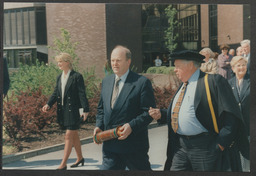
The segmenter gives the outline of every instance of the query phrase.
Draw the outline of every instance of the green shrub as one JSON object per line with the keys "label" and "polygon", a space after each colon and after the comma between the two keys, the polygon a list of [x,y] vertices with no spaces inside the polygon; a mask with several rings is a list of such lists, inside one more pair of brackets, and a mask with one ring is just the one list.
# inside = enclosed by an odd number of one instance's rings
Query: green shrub
{"label": "green shrub", "polygon": [[84,71],[82,73],[84,79],[86,90],[86,94],[88,99],[93,98],[95,94],[98,90],[99,89],[98,84],[99,86],[100,79],[97,78],[95,74],[95,67],[91,67],[90,69],[88,68]]}
{"label": "green shrub", "polygon": [[164,71],[164,74],[169,74],[174,72],[174,68],[176,67],[166,67]]}
{"label": "green shrub", "polygon": [[[56,79],[57,77],[61,72],[57,66],[53,64],[48,65],[40,64],[37,60],[36,65],[32,66],[24,65],[21,64],[19,69],[18,71],[11,74],[10,78],[11,82],[11,86],[10,90],[11,90],[15,93],[13,94],[19,95],[21,91],[25,91],[28,89],[32,90],[30,91],[35,91],[39,89],[39,87],[42,87],[42,94],[48,96],[52,94],[55,86],[56,86]],[[96,76],[95,73],[95,67],[91,67],[93,68],[88,68],[84,71],[82,73],[84,80],[86,88],[87,98],[89,98],[93,97],[95,93],[98,88],[98,85],[100,81]]]}
{"label": "green shrub", "polygon": [[146,73],[153,74],[169,74],[173,72],[174,68],[175,67],[170,67],[163,66],[159,67],[151,67],[147,69]]}
{"label": "green shrub", "polygon": [[20,64],[20,67],[17,72],[13,72],[10,76],[11,84],[10,90],[15,92],[14,93],[17,95],[19,95],[21,91],[25,91],[29,89],[32,91],[35,91],[39,89],[39,87],[43,87],[42,92],[43,95],[49,95],[53,92],[55,84],[56,84],[56,76],[60,74],[60,70],[55,65],[51,64],[47,66],[36,61],[36,64],[32,66]]}
{"label": "green shrub", "polygon": [[76,53],[76,48],[79,43],[77,42],[73,42],[71,39],[71,34],[67,29],[61,28],[60,30],[61,34],[60,38],[54,37],[54,45],[50,46],[48,46],[48,48],[53,50],[56,54],[57,55],[61,53],[61,52],[65,52],[69,54],[70,54],[71,57],[73,61],[72,64],[72,68],[73,66],[74,70],[78,70],[79,62],[80,59]]}

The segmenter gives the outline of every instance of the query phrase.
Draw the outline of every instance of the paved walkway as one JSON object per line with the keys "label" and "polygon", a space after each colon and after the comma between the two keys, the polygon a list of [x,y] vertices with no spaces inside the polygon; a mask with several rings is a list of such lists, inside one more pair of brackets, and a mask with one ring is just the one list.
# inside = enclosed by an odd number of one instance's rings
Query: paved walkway
{"label": "paved walkway", "polygon": [[[63,149],[58,151],[52,152],[45,154],[17,161],[7,164],[3,164],[3,170],[9,170],[9,169],[13,170],[17,169],[22,170],[54,170],[58,167],[61,162],[63,154]],[[163,170],[164,164],[166,158],[167,136],[167,125],[161,126],[149,129],[149,135],[150,147],[149,154],[151,166],[152,170]],[[73,149],[68,161],[68,166],[68,170],[100,170],[102,165],[102,145],[97,145],[93,143],[90,143],[82,145],[82,149],[85,160],[85,164],[83,167],[71,168],[69,166],[76,162],[76,158],[75,151]]]}

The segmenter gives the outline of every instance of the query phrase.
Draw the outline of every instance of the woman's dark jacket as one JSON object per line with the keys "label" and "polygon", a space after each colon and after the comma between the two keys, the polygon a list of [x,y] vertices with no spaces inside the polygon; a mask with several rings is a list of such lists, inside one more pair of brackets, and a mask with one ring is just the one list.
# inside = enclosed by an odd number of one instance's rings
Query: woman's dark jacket
{"label": "woman's dark jacket", "polygon": [[88,100],[86,96],[84,81],[83,76],[79,73],[75,71],[71,70],[67,83],[65,87],[63,106],[62,105],[62,100],[61,77],[61,73],[57,78],[56,86],[53,93],[50,98],[47,104],[51,107],[56,101],[57,103],[57,121],[60,125],[64,126],[68,126],[77,125],[80,123],[80,119],[79,108],[83,108],[84,113],[85,112],[89,112],[89,107]]}
{"label": "woman's dark jacket", "polygon": [[234,95],[238,105],[242,113],[243,120],[244,120],[247,133],[247,136],[250,136],[250,79],[248,75],[245,75],[245,76],[242,83],[241,88],[242,86],[240,93],[239,92],[236,85],[236,77],[233,77],[233,78],[229,80],[229,84],[230,84]]}

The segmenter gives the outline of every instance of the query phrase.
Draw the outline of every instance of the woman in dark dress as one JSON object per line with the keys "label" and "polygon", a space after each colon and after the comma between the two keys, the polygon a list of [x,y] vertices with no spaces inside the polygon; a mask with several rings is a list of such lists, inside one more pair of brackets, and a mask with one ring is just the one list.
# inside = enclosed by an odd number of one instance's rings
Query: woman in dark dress
{"label": "woman in dark dress", "polygon": [[[72,69],[72,59],[70,55],[66,53],[61,53],[55,57],[56,62],[57,61],[59,69],[64,70],[57,78],[56,86],[53,93],[48,101],[46,105],[44,105],[42,109],[44,113],[51,108],[53,104],[57,102],[57,121],[61,128],[61,129],[66,130],[65,139],[64,155],[61,163],[57,170],[67,170],[67,161],[71,152],[73,145],[77,155],[77,159],[75,164],[71,165],[71,167],[76,167],[80,164],[84,165],[84,159],[82,155],[81,145],[78,133],[78,129],[80,128],[80,121],[81,123],[80,117],[84,116],[83,117],[84,122],[87,118],[89,110],[89,106],[88,101],[86,97],[85,89],[84,80],[81,74],[77,72]],[[83,111],[80,116],[79,109],[83,108]]]}

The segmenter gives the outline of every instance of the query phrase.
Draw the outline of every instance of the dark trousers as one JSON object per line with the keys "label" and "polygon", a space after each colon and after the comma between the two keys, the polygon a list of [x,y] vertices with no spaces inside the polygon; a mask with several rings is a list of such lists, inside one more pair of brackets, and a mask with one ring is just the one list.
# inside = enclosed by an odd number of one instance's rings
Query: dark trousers
{"label": "dark trousers", "polygon": [[216,141],[216,136],[210,135],[207,133],[202,135],[193,137],[190,138],[182,136],[179,137],[179,141],[180,145],[179,149],[175,152],[172,162],[171,170],[174,171],[182,171],[180,170],[187,171],[215,171],[216,163],[216,162],[222,151],[220,150]]}
{"label": "dark trousers", "polygon": [[151,170],[148,153],[144,151],[139,151],[135,153],[122,154],[105,151],[103,151],[103,170],[125,170],[126,168],[126,167],[130,170]]}

